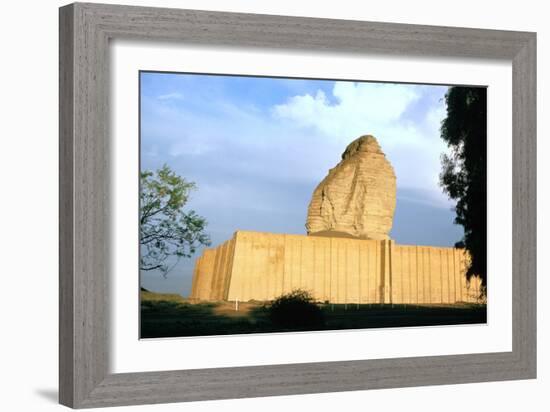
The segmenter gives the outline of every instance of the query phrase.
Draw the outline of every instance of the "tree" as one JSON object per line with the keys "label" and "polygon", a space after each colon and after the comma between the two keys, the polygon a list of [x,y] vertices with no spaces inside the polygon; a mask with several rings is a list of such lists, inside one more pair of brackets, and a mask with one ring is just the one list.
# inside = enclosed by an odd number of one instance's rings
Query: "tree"
{"label": "tree", "polygon": [[316,305],[311,294],[307,291],[296,289],[288,293],[280,296],[274,300],[268,308],[268,315],[274,326],[285,329],[312,330],[321,329],[325,323],[324,314],[320,307]]}
{"label": "tree", "polygon": [[144,170],[140,175],[140,269],[145,271],[158,270],[165,276],[176,264],[169,265],[167,261],[170,256],[176,257],[176,263],[183,257],[187,258],[192,256],[199,245],[210,246],[210,238],[204,231],[207,224],[206,220],[198,215],[192,210],[185,212],[182,207],[188,202],[190,192],[196,188],[195,183],[187,181],[176,174],[166,164],[155,172]]}
{"label": "tree", "polygon": [[484,294],[487,286],[486,272],[487,268],[486,254],[487,234],[487,92],[485,88],[451,87],[446,94],[447,114],[441,125],[441,136],[447,143],[451,151],[450,155],[442,155],[442,170],[440,176],[440,184],[449,197],[457,201],[455,210],[456,214],[455,223],[464,226],[464,236],[455,246],[463,247],[469,252],[471,259],[466,275],[468,279],[475,275],[481,277]]}

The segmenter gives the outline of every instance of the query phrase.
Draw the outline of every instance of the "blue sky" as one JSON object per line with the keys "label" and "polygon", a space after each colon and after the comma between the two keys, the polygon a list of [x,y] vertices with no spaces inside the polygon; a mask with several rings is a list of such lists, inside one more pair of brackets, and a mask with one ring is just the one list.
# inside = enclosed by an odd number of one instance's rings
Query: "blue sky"
{"label": "blue sky", "polygon": [[[453,204],[442,191],[438,183],[441,154],[448,149],[439,135],[439,125],[445,114],[444,96],[447,86],[415,85],[322,80],[290,79],[141,72],[141,169],[155,170],[166,163],[180,175],[198,185],[187,206],[208,220],[207,230],[215,246],[230,238],[235,230],[251,230],[280,233],[304,234],[308,203],[315,187],[338,162],[347,144],[363,134],[374,134],[393,166],[397,177],[397,203],[391,237],[399,243],[441,246],[451,246],[462,237],[462,227],[453,224]],[[142,286],[155,291],[189,294],[194,260],[201,254],[200,249],[193,258],[180,261],[165,279],[160,273],[146,272],[141,275]]]}

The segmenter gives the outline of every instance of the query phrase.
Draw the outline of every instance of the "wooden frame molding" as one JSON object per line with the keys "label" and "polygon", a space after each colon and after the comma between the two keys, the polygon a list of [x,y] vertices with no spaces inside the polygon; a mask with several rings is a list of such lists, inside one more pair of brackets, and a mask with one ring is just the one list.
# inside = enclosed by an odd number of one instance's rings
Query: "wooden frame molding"
{"label": "wooden frame molding", "polygon": [[[60,372],[60,403],[76,408],[266,396],[534,378],[536,371],[536,35],[532,33],[295,17],[77,3],[60,8],[60,301]],[[202,45],[234,45],[269,49],[322,50],[337,52],[400,54],[432,56],[494,58],[512,61],[513,69],[513,348],[512,352],[224,368],[121,374],[109,374],[108,317],[108,247],[109,105],[109,40],[114,38],[172,41]]]}

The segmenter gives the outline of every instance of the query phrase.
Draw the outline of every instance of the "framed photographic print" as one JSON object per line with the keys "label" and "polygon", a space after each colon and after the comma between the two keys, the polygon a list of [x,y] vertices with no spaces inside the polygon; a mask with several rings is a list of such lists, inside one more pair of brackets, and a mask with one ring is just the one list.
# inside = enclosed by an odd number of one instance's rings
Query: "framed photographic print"
{"label": "framed photographic print", "polygon": [[535,211],[535,122],[536,36],[532,33],[76,3],[60,10],[60,402],[76,408],[532,378],[536,376]]}
{"label": "framed photographic print", "polygon": [[[477,323],[487,323],[481,267],[486,260],[486,87],[401,84],[155,72],[140,72],[141,158],[140,203],[141,338],[402,326]],[[452,169],[459,160],[450,157],[477,157],[466,164],[472,165],[470,186],[480,185],[469,200],[465,192],[455,194],[471,207],[454,212],[444,190],[455,193],[462,177]],[[462,149],[446,154],[441,186],[437,180],[442,168],[440,157],[446,146],[439,129],[444,118],[449,141],[465,130],[477,129]],[[471,264],[463,248],[453,246],[465,238],[452,220],[468,220],[473,244],[479,235],[483,249],[473,255]],[[463,118],[454,120],[451,114],[465,106],[468,98],[473,100]],[[469,266],[476,276],[466,276]]]}

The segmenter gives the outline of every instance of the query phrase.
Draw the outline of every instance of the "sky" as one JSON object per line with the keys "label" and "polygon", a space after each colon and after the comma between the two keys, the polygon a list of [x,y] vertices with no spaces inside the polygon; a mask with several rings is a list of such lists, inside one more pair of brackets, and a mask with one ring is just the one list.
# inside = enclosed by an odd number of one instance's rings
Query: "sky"
{"label": "sky", "polygon": [[[439,246],[452,246],[463,237],[462,227],[454,224],[454,204],[439,187],[440,157],[449,150],[438,132],[446,111],[444,97],[448,86],[256,77],[140,72],[140,96],[141,170],[155,170],[167,163],[177,174],[198,185],[184,209],[194,210],[208,221],[206,229],[214,247],[231,238],[236,229],[277,233],[306,234],[305,226],[308,205],[315,187],[339,161],[347,145],[361,135],[373,134],[394,168],[397,183],[396,206],[391,236],[397,243]],[[153,291],[189,295],[195,259],[203,252],[200,247],[191,259],[183,259],[164,277],[159,272],[149,271],[141,273],[141,286]]]}

